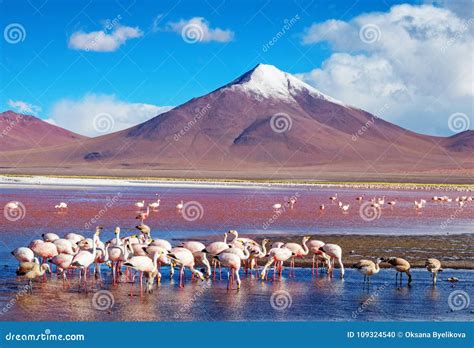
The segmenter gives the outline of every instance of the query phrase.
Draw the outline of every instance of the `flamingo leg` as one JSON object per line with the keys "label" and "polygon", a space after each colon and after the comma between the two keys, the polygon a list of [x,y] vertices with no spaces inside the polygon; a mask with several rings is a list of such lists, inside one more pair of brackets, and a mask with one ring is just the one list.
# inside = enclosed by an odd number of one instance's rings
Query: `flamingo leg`
{"label": "flamingo leg", "polygon": [[140,297],[142,297],[143,293],[143,273],[144,272],[140,271]]}

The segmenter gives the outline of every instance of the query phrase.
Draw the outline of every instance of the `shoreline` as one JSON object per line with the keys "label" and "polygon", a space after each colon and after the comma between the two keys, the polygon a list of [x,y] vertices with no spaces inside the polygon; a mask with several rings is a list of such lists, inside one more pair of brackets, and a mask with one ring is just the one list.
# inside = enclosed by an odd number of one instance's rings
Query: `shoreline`
{"label": "shoreline", "polygon": [[[442,264],[442,268],[449,269],[474,270],[474,251],[470,246],[474,244],[474,233],[472,234],[462,234],[437,236],[429,235],[386,236],[382,235],[351,235],[333,234],[321,235],[307,234],[314,240],[321,240],[327,243],[334,243],[340,245],[343,251],[343,261],[344,267],[351,268],[353,264],[363,259],[369,259],[374,261],[378,257],[389,257],[393,256],[405,258],[410,263],[412,268],[424,268],[426,258],[438,258]],[[271,240],[270,244],[278,241],[300,243],[304,235],[281,234],[266,236]],[[295,266],[300,267],[311,268],[312,264],[312,252],[302,259],[295,259]],[[213,235],[204,235],[193,239],[204,242],[210,242],[223,239]],[[252,238],[260,244],[264,236],[256,234],[246,234],[241,237]],[[387,264],[381,263],[381,268],[390,268]],[[181,241],[185,238],[176,238],[175,241]],[[262,265],[264,261],[260,261],[258,265]]]}
{"label": "shoreline", "polygon": [[206,188],[283,188],[292,187],[349,188],[372,189],[387,189],[391,188],[399,190],[411,190],[415,189],[430,190],[463,191],[474,191],[474,184],[401,183],[397,182],[383,182],[375,181],[365,182],[310,180],[285,180],[263,179],[223,179],[205,178],[205,179],[162,177],[133,177],[99,176],[25,175],[0,174],[0,185],[17,186],[27,187],[37,185],[55,187],[80,186],[122,186],[127,185],[131,186],[160,187],[187,187],[192,186]]}

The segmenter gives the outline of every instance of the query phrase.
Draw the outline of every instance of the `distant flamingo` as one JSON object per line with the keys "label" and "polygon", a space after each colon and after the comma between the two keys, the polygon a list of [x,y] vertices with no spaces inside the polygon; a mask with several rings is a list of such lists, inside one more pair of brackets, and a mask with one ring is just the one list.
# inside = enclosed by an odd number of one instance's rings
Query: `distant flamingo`
{"label": "distant flamingo", "polygon": [[277,210],[281,208],[282,208],[282,204],[278,203],[276,203],[272,205],[273,209]]}
{"label": "distant flamingo", "polygon": [[68,207],[67,203],[63,202],[58,203],[60,204],[55,205],[55,208],[58,209],[67,209]]}
{"label": "distant flamingo", "polygon": [[143,208],[145,206],[145,202],[143,199],[142,201],[136,202],[134,205],[139,208]]}
{"label": "distant flamingo", "polygon": [[138,219],[143,223],[143,221],[149,217],[150,209],[150,208],[148,205],[146,212],[140,212],[138,216],[135,218]]}
{"label": "distant flamingo", "polygon": [[337,193],[333,196],[329,197],[329,199],[333,202],[335,202],[337,200],[338,194]]}
{"label": "distant flamingo", "polygon": [[178,210],[182,210],[184,206],[184,203],[182,199],[180,202],[180,203],[177,204],[176,207]]}

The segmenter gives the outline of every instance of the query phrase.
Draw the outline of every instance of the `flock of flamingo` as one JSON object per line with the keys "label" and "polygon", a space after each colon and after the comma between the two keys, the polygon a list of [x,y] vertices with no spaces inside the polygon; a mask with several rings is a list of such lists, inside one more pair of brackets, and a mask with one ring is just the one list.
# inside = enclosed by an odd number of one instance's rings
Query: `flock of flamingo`
{"label": "flock of flamingo", "polygon": [[[105,242],[99,238],[103,227],[98,226],[91,239],[77,233],[68,233],[62,237],[54,233],[44,233],[41,239],[33,240],[28,246],[15,249],[12,254],[19,262],[16,274],[27,279],[30,293],[35,278],[47,280],[46,273],[51,273],[51,264],[55,266],[58,279],[62,278],[64,288],[71,286],[68,278],[77,273],[79,280],[79,286],[87,290],[87,276],[92,267],[95,279],[102,279],[101,265],[106,265],[111,268],[113,286],[123,282],[131,282],[131,291],[138,274],[140,282],[140,296],[143,292],[143,277],[146,282],[146,291],[152,293],[156,279],[158,284],[162,278],[161,265],[169,265],[169,277],[173,279],[175,267],[179,268],[179,287],[184,287],[185,269],[189,269],[193,279],[216,279],[216,273],[222,280],[222,266],[228,269],[227,289],[241,288],[240,272],[251,273],[263,280],[268,279],[269,272],[273,266],[273,280],[277,276],[281,278],[285,261],[289,263],[289,277],[295,277],[295,260],[312,254],[312,273],[318,275],[320,263],[329,277],[333,277],[336,262],[340,269],[340,278],[344,277],[344,266],[342,260],[342,250],[339,245],[313,240],[308,236],[303,237],[301,244],[293,242],[286,243],[277,241],[272,243],[266,238],[259,243],[252,239],[239,236],[238,231],[232,230],[225,233],[222,241],[216,241],[206,245],[199,241],[184,241],[178,246],[173,246],[168,240],[152,237],[150,227],[144,223],[151,212],[159,207],[161,202],[159,198],[146,206],[145,201],[136,202],[134,206],[147,211],[141,211],[136,218],[141,221],[136,227],[139,233],[124,237],[120,236],[120,227],[115,227],[115,237]],[[402,282],[403,272],[408,276],[408,284],[412,281],[409,261],[399,257],[379,258],[375,261],[363,259],[352,266],[364,275],[364,284],[369,283],[371,277],[379,272],[381,262],[386,263],[396,270],[396,281]],[[432,277],[433,284],[436,284],[437,274],[442,271],[441,262],[433,258],[428,258],[425,265]],[[379,207],[385,205],[385,197],[370,200],[372,206]],[[474,197],[465,196],[454,199],[458,202],[471,202]],[[291,198],[286,205],[293,209],[296,203],[296,198]],[[55,205],[59,209],[69,209],[65,201]],[[343,211],[349,209],[349,205],[339,201],[338,205]],[[435,197],[433,201],[452,201],[447,197]],[[184,202],[182,201],[175,206],[178,211],[183,210]],[[334,204],[338,199],[336,194],[328,198]],[[364,199],[363,194],[355,199],[361,203]],[[272,208],[280,209],[283,205],[276,203]],[[397,201],[388,201],[387,204],[393,207]],[[426,203],[426,199],[419,202],[422,208]],[[266,261],[259,267],[259,260]]]}

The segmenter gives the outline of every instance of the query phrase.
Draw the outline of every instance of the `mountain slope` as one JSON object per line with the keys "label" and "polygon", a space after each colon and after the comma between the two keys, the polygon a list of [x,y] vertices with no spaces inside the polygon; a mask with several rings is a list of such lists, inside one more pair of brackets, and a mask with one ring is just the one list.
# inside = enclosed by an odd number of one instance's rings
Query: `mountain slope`
{"label": "mountain slope", "polygon": [[51,146],[58,146],[73,143],[87,139],[87,137],[82,136],[41,120],[33,116],[25,115],[9,111],[0,113],[0,147],[1,151],[8,151],[32,149],[39,149]]}

